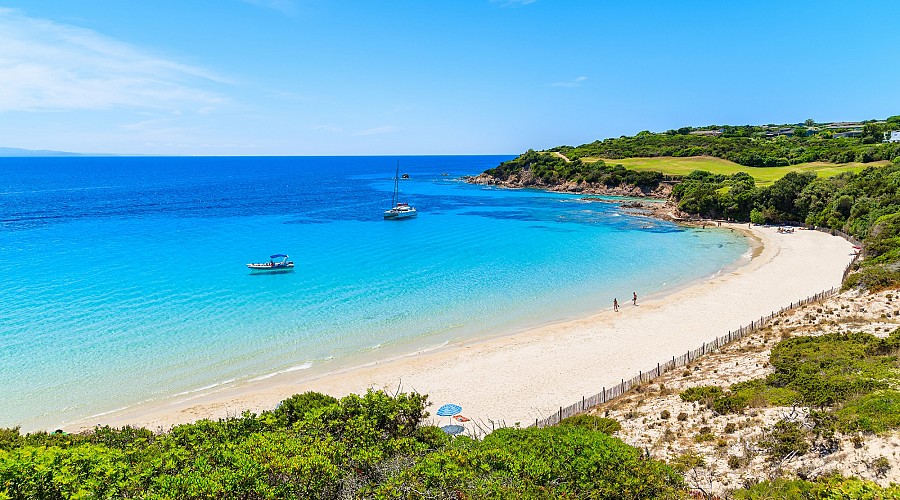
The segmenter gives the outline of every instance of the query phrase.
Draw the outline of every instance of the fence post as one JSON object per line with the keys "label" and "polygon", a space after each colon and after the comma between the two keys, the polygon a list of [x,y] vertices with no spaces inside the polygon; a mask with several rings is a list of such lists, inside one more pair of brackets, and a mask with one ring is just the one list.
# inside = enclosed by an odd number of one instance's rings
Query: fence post
{"label": "fence post", "polygon": [[560,407],[559,410],[559,416],[558,421],[557,423],[561,422],[562,418],[562,407]]}
{"label": "fence post", "polygon": [[583,396],[582,399],[582,411],[586,410],[585,409],[585,396]]}
{"label": "fence post", "polygon": [[606,390],[605,385],[602,389],[602,402],[605,403],[606,401]]}
{"label": "fence post", "polygon": [[657,366],[657,377],[659,377],[661,373],[660,372],[660,363],[658,363]]}

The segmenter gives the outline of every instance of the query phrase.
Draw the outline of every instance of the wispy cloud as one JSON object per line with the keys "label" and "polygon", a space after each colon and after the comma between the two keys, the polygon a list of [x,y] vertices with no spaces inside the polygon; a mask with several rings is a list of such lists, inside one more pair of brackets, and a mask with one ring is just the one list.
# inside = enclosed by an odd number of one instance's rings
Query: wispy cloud
{"label": "wispy cloud", "polygon": [[372,128],[360,131],[353,135],[360,136],[367,136],[385,134],[390,133],[395,131],[397,129],[392,125],[386,125],[378,127]]}
{"label": "wispy cloud", "polygon": [[118,107],[173,110],[188,106],[207,111],[226,100],[222,94],[209,88],[228,83],[225,79],[203,69],[169,60],[87,29],[26,16],[17,10],[0,7],[0,91],[0,111],[57,111],[79,109],[109,109]]}
{"label": "wispy cloud", "polygon": [[589,78],[585,76],[579,76],[573,80],[567,81],[555,82],[548,85],[553,87],[572,88],[579,87]]}
{"label": "wispy cloud", "polygon": [[297,12],[297,7],[295,1],[291,0],[241,0],[246,3],[277,11],[287,15],[295,15]]}
{"label": "wispy cloud", "polygon": [[516,7],[530,4],[535,2],[538,0],[489,0],[491,4],[496,4],[502,7]]}
{"label": "wispy cloud", "polygon": [[323,124],[319,124],[321,125],[316,125],[311,127],[310,126],[311,130],[319,130],[334,133],[340,133],[341,129],[333,125]]}

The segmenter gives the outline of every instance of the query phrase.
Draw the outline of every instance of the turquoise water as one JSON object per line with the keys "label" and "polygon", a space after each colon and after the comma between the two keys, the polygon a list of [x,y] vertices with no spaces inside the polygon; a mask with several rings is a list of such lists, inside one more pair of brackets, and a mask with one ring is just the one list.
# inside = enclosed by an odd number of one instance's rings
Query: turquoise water
{"label": "turquoise water", "polygon": [[[450,339],[484,335],[580,316],[611,306],[613,296],[626,303],[634,290],[644,297],[715,273],[748,251],[744,238],[728,232],[691,230],[626,214],[616,204],[586,201],[579,196],[470,186],[455,179],[492,167],[507,157],[402,157],[402,170],[412,178],[401,182],[402,197],[420,210],[417,219],[382,221],[381,213],[390,203],[395,157],[314,158],[0,158],[0,426],[22,425],[26,429],[48,428],[147,401],[292,370],[302,370],[364,351],[443,343]],[[252,275],[243,264],[266,259],[272,253],[289,253],[298,266],[292,274]]]}

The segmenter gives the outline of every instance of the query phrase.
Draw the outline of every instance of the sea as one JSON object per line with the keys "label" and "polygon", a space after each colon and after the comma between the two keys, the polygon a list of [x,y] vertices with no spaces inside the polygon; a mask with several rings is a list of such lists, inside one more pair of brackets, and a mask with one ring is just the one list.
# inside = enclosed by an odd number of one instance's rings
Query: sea
{"label": "sea", "polygon": [[[681,227],[628,212],[618,199],[474,185],[461,181],[513,157],[501,156],[251,157],[48,157],[0,158],[0,427],[46,430],[140,404],[204,392],[367,355],[430,347],[583,317],[632,299],[658,295],[718,274],[748,256],[748,242],[730,231]],[[397,167],[410,178],[399,181],[400,198],[418,209],[417,218],[386,222],[382,213],[390,206]],[[287,253],[296,266],[291,273],[253,274],[244,265]]]}

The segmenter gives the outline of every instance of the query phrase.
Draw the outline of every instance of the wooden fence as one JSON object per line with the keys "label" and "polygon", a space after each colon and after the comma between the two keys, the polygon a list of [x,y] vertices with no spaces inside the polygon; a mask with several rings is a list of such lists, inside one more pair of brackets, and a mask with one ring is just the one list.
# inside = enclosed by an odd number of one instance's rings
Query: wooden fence
{"label": "wooden fence", "polygon": [[[542,427],[555,425],[565,418],[586,412],[591,408],[619,397],[638,385],[649,382],[663,374],[686,365],[709,352],[714,352],[730,342],[740,339],[764,327],[774,318],[783,313],[829,297],[835,294],[838,290],[832,288],[800,300],[749,324],[706,343],[693,350],[659,363],[645,371],[639,371],[638,375],[628,379],[621,379],[620,383],[610,387],[603,387],[600,392],[591,396],[583,396],[581,400],[560,409],[543,420],[535,419],[534,427]],[[841,237],[858,247],[862,246],[859,241],[842,231],[802,224],[790,224],[824,232]],[[862,252],[858,250],[844,271],[842,281],[845,279],[861,256]]]}

